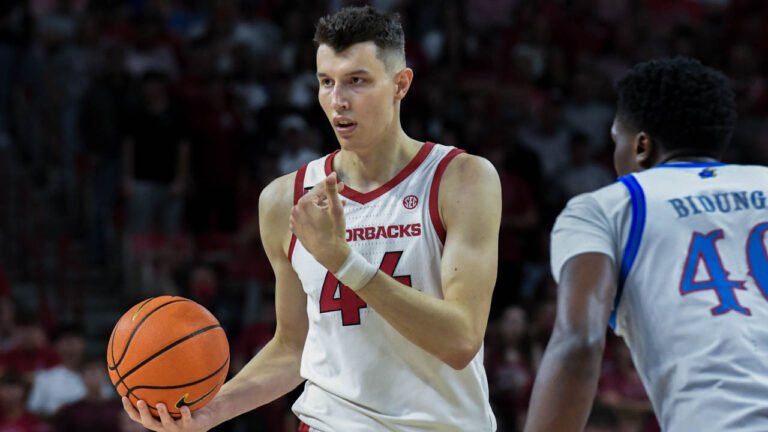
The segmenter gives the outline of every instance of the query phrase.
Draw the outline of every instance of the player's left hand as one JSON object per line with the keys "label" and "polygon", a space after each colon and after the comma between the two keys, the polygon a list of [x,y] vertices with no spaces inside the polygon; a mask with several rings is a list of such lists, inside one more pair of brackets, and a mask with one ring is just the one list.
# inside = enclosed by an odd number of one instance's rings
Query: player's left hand
{"label": "player's left hand", "polygon": [[290,216],[290,230],[317,261],[331,271],[335,271],[342,265],[348,254],[350,249],[346,241],[346,228],[343,208],[346,203],[339,197],[339,192],[343,190],[345,184],[337,182],[337,173],[331,173],[293,206]]}

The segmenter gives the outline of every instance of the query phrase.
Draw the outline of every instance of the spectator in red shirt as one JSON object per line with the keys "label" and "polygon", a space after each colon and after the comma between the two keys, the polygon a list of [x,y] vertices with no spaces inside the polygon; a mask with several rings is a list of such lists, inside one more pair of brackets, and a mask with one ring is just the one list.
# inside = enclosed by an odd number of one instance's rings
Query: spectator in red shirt
{"label": "spectator in red shirt", "polygon": [[59,357],[55,350],[50,346],[44,330],[40,321],[34,314],[19,312],[17,316],[13,333],[12,347],[0,354],[0,371],[15,370],[29,378],[30,383],[34,372],[50,368],[60,363]]}
{"label": "spectator in red shirt", "polygon": [[0,405],[2,409],[0,413],[0,432],[48,432],[49,428],[32,415],[26,411],[25,403],[29,389],[29,384],[22,375],[15,371],[9,370],[0,379]]}

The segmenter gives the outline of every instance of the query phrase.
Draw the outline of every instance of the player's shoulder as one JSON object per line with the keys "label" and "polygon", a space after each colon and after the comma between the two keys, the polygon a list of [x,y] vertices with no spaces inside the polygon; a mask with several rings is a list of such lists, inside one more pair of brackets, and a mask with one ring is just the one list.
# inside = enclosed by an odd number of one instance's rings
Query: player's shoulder
{"label": "player's shoulder", "polygon": [[285,216],[289,214],[294,201],[294,193],[297,170],[279,177],[271,181],[262,191],[259,198],[259,211],[263,218],[270,219]]}
{"label": "player's shoulder", "polygon": [[601,221],[607,221],[615,219],[631,207],[631,200],[629,192],[621,182],[617,181],[594,191],[577,195],[569,200],[565,207],[560,213],[559,220],[567,218],[576,218],[586,223],[598,223]]}
{"label": "player's shoulder", "polygon": [[583,209],[589,209],[595,211],[599,211],[607,215],[620,211],[630,204],[631,199],[627,189],[621,182],[617,181],[613,183],[591,192],[581,194],[574,197],[569,200],[563,212],[576,211]]}
{"label": "player's shoulder", "polygon": [[498,207],[500,212],[501,194],[501,185],[499,176],[495,168],[490,161],[482,157],[461,152],[455,155],[447,165],[441,179],[439,179],[439,193],[438,198],[442,216],[446,216],[446,211],[453,215],[457,212],[466,213],[469,208],[477,208],[492,212]]}
{"label": "player's shoulder", "polygon": [[[433,181],[439,182],[439,191],[437,199],[440,217],[446,229],[450,229],[451,225],[455,222],[468,219],[474,219],[478,211],[487,216],[494,217],[500,217],[501,209],[501,185],[498,173],[490,161],[484,158],[463,152],[459,153],[455,153],[445,168],[442,178]],[[497,226],[495,222],[487,224],[489,226]]]}
{"label": "player's shoulder", "polygon": [[724,169],[731,170],[742,173],[756,173],[764,175],[768,175],[768,166],[763,165],[745,164],[723,164],[714,168],[719,169]]}
{"label": "player's shoulder", "polygon": [[498,172],[490,161],[483,157],[463,152],[455,155],[448,164],[443,175],[443,184],[457,182],[482,185],[488,183],[500,183]]}
{"label": "player's shoulder", "polygon": [[717,177],[720,172],[747,178],[761,179],[768,175],[768,167],[761,165],[714,163],[694,163],[682,162],[680,163],[670,163],[656,166],[652,168],[633,174],[638,180],[656,180],[654,179],[669,180],[672,176],[679,175],[685,175],[696,174],[705,179]]}

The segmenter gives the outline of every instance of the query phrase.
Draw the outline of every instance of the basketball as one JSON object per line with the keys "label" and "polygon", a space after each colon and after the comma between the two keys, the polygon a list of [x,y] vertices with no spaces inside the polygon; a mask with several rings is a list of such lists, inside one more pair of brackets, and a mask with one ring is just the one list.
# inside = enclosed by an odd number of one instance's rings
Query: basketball
{"label": "basketball", "polygon": [[173,417],[180,418],[180,408],[185,405],[193,412],[203,407],[216,395],[226,378],[229,367],[229,344],[225,333],[219,322],[207,309],[195,302],[185,298],[173,296],[160,296],[145,300],[135,305],[120,318],[113,330],[107,348],[107,358],[108,372],[113,385],[120,395],[128,397],[134,407],[139,399],[147,402],[151,413],[157,417],[156,403],[164,403]]}

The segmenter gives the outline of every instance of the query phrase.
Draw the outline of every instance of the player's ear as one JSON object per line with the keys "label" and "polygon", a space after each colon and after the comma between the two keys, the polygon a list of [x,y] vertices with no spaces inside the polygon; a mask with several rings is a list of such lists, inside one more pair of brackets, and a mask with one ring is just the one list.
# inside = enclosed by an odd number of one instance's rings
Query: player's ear
{"label": "player's ear", "polygon": [[647,169],[654,165],[653,161],[655,160],[657,151],[658,151],[657,147],[650,136],[646,133],[641,131],[634,137],[635,155],[636,162],[639,166]]}
{"label": "player's ear", "polygon": [[413,69],[406,67],[396,73],[394,78],[396,87],[395,99],[399,101],[403,99],[407,93],[411,85],[413,78]]}

